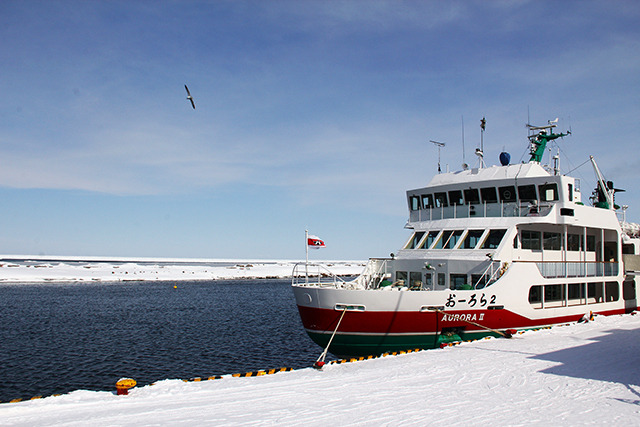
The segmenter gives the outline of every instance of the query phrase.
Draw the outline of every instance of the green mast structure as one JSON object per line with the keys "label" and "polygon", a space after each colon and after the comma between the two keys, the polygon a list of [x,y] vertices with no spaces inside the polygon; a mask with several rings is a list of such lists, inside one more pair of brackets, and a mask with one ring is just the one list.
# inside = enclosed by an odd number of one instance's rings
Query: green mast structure
{"label": "green mast structure", "polygon": [[567,133],[552,133],[552,128],[556,127],[557,119],[553,121],[549,121],[547,126],[535,126],[527,125],[530,131],[539,131],[539,132],[529,136],[531,144],[530,153],[531,155],[530,162],[535,162],[540,163],[548,142],[571,134],[569,130]]}

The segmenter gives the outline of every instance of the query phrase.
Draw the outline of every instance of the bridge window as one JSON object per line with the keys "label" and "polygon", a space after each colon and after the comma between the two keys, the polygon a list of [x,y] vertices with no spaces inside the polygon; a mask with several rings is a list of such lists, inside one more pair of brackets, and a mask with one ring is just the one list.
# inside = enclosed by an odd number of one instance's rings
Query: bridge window
{"label": "bridge window", "polygon": [[449,191],[449,200],[451,205],[462,205],[465,203],[464,202],[461,190],[452,190],[454,191]]}
{"label": "bridge window", "polygon": [[438,208],[442,207],[446,207],[448,206],[447,201],[447,197],[446,193],[442,192],[443,193],[435,193],[435,206]]}
{"label": "bridge window", "polygon": [[497,200],[497,196],[496,189],[493,187],[486,187],[488,188],[484,188],[480,189],[483,202],[488,203],[496,203],[498,199]]}
{"label": "bridge window", "polygon": [[547,184],[539,185],[539,189],[540,197],[541,201],[558,201],[558,192],[556,183]]}
{"label": "bridge window", "polygon": [[464,196],[466,204],[478,204],[480,200],[478,189],[465,189],[464,192]]}
{"label": "bridge window", "polygon": [[417,196],[410,196],[409,199],[410,210],[412,211],[416,211],[420,209],[420,198]]}
{"label": "bridge window", "polygon": [[434,206],[433,201],[433,197],[431,194],[421,195],[422,204],[422,208],[425,209],[429,209],[433,207]]}
{"label": "bridge window", "polygon": [[530,201],[537,200],[536,190],[535,185],[525,185],[521,186],[518,186],[518,196],[520,200],[520,201],[525,202]]}
{"label": "bridge window", "polygon": [[506,186],[504,187],[499,187],[499,192],[500,200],[503,202],[515,202],[516,200],[516,191],[515,186]]}

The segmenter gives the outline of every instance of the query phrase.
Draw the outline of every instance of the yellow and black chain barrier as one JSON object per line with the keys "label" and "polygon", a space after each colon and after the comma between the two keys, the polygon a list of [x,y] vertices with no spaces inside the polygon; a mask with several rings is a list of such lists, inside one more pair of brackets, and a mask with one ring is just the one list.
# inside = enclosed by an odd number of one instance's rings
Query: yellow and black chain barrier
{"label": "yellow and black chain barrier", "polygon": [[[402,355],[422,351],[423,349],[418,348],[391,352],[386,352],[378,356],[371,355],[345,359],[335,360],[330,361],[329,364],[341,364],[374,359],[384,357]],[[280,372],[286,372],[293,371],[293,368],[277,368],[268,370],[261,370],[243,373],[234,373],[229,376],[236,378],[239,377],[254,377],[274,374]],[[188,379],[183,379],[182,382],[198,382],[212,380],[222,379],[230,375],[215,375],[207,377],[195,377]],[[5,402],[0,401],[0,403],[16,403],[29,400],[35,400],[42,399],[44,396],[36,396],[29,399],[18,398]],[[457,341],[444,344],[441,348],[448,347],[452,347],[467,342],[472,342],[478,340],[468,340],[466,341]],[[527,329],[527,331],[535,331],[552,328],[552,325],[543,327]],[[520,330],[517,334],[523,334],[526,330]],[[60,396],[62,394],[54,394],[50,397]],[[489,339],[492,337],[485,337],[482,339]],[[564,324],[554,326],[564,326]],[[150,384],[154,385],[155,383]]]}

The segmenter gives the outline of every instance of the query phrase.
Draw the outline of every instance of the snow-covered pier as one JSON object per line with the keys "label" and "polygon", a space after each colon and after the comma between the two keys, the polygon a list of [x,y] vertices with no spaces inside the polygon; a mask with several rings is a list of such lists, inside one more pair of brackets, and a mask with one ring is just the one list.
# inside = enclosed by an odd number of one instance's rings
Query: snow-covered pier
{"label": "snow-covered pier", "polygon": [[520,334],[509,340],[492,338],[440,349],[341,364],[326,365],[322,372],[311,368],[262,376],[234,378],[230,375],[216,380],[193,382],[165,380],[149,386],[131,389],[128,396],[116,396],[115,390],[102,392],[76,391],[66,395],[16,403],[0,404],[0,424],[25,426],[86,425],[274,425],[382,425],[547,425],[551,424],[636,425],[640,424],[640,315],[623,315],[607,317],[597,316],[593,322],[563,326]]}

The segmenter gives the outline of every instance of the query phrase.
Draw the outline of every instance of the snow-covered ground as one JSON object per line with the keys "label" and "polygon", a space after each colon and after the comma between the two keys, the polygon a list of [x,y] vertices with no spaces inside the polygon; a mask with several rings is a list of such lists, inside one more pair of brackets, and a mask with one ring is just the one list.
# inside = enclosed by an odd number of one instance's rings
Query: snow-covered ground
{"label": "snow-covered ground", "polygon": [[[287,260],[235,260],[213,259],[176,259],[104,258],[98,257],[88,258],[66,257],[22,256],[5,255],[0,257],[0,282],[18,283],[31,282],[76,282],[99,281],[107,282],[120,281],[153,281],[157,280],[170,281],[252,278],[287,278],[291,276],[294,265],[301,261]],[[336,275],[355,275],[361,273],[365,265],[366,261],[319,261],[328,267]]]}
{"label": "snow-covered ground", "polygon": [[66,395],[16,403],[0,404],[0,425],[46,426],[53,425],[83,426],[124,425],[440,425],[640,425],[640,315],[624,315],[608,317],[599,316],[592,322],[518,334],[512,339],[487,339],[446,348],[326,366],[321,372],[311,368],[254,377],[233,377],[197,382],[170,380],[131,390],[129,396],[118,396],[111,392],[76,391]]}

